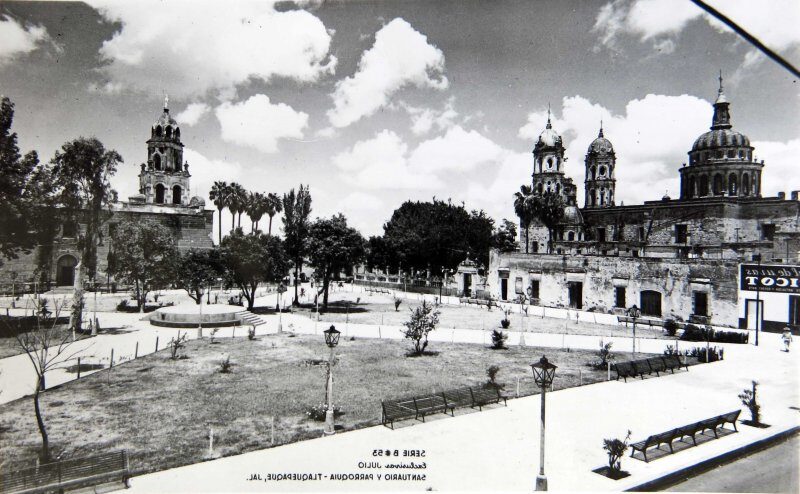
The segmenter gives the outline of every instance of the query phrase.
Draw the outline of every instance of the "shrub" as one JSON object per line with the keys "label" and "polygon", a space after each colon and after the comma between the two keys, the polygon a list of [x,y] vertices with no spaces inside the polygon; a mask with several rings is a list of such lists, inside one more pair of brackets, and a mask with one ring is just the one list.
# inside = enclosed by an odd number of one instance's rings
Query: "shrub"
{"label": "shrub", "polygon": [[502,389],[503,385],[496,382],[497,375],[500,371],[500,367],[496,365],[492,365],[488,367],[486,372],[488,378],[486,384],[486,388],[492,387],[490,388]]}
{"label": "shrub", "polygon": [[677,332],[678,326],[677,322],[673,319],[669,318],[671,319],[666,319],[664,322],[664,329],[669,336],[675,336]]}
{"label": "shrub", "polygon": [[700,363],[707,363],[725,359],[724,358],[724,349],[714,346],[709,348],[708,357],[706,354],[706,347],[695,347],[684,351],[684,354],[689,357],[696,357]]}
{"label": "shrub", "polygon": [[229,355],[226,359],[220,362],[220,367],[219,372],[222,373],[230,373],[234,364],[230,362],[230,357]]}
{"label": "shrub", "polygon": [[395,297],[394,300],[394,304],[396,312],[399,311],[399,306],[401,305],[402,301],[402,299],[398,297]]}
{"label": "shrub", "polygon": [[604,343],[604,342],[601,338],[599,345],[598,357],[600,359],[595,365],[596,368],[601,369],[606,368],[609,360],[613,360],[614,356],[611,349],[613,342]]}
{"label": "shrub", "polygon": [[491,335],[492,343],[491,348],[497,350],[502,349],[506,349],[505,342],[509,336],[501,331],[493,330]]}
{"label": "shrub", "polygon": [[215,343],[215,337],[217,333],[219,330],[219,328],[213,328],[210,333],[210,343],[213,344]]}
{"label": "shrub", "polygon": [[176,360],[179,358],[178,354],[180,350],[185,347],[186,337],[187,339],[187,332],[182,335],[179,332],[178,336],[171,339],[168,345],[170,352],[170,357],[172,360]]}
{"label": "shrub", "polygon": [[252,327],[248,328],[248,340],[252,341],[255,340],[256,331],[255,326],[250,326]]}
{"label": "shrub", "polygon": [[413,355],[422,355],[427,347],[428,343],[428,334],[434,330],[439,321],[440,311],[433,308],[434,307],[424,300],[421,305],[411,310],[411,315],[410,320],[404,323],[405,329],[400,331],[402,331],[406,339],[410,339],[414,343]]}
{"label": "shrub", "polygon": [[679,351],[676,348],[671,345],[667,345],[663,353],[666,356],[679,356],[681,355]]}
{"label": "shrub", "polygon": [[500,323],[502,328],[504,329],[508,329],[510,327],[511,321],[507,318],[505,318],[500,321]]}
{"label": "shrub", "polygon": [[744,332],[707,330],[706,328],[701,328],[695,325],[688,324],[681,335],[680,339],[686,341],[706,341],[708,336],[708,341],[714,342],[746,344],[749,339],[749,334]]}
{"label": "shrub", "polygon": [[603,439],[603,449],[607,452],[608,458],[609,472],[610,476],[621,472],[621,459],[624,455],[628,447],[628,442],[632,433],[629,429],[626,436],[623,440],[615,439]]}
{"label": "shrub", "polygon": [[[326,418],[327,404],[321,403],[316,405],[308,407],[306,414],[310,419],[319,422],[324,422]],[[334,417],[338,417],[344,414],[341,408],[334,405],[333,409]]]}
{"label": "shrub", "polygon": [[754,424],[760,424],[760,406],[757,402],[757,391],[758,381],[752,381],[752,389],[745,389],[738,395],[743,405],[747,407],[751,415],[751,422]]}
{"label": "shrub", "polygon": [[116,309],[118,311],[127,311],[129,304],[128,299],[123,299],[117,304]]}

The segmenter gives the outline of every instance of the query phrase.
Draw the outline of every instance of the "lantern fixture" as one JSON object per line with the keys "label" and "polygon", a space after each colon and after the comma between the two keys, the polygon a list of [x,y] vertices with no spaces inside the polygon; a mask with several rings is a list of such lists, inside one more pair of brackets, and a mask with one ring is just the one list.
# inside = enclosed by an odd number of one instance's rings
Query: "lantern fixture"
{"label": "lantern fixture", "polygon": [[531,365],[535,381],[538,386],[544,389],[546,387],[551,387],[554,379],[555,371],[557,366],[549,362],[546,356],[542,356],[539,362],[532,364]]}
{"label": "lantern fixture", "polygon": [[330,328],[324,331],[325,340],[326,344],[329,348],[333,348],[337,346],[341,332],[337,330],[334,325],[331,325]]}

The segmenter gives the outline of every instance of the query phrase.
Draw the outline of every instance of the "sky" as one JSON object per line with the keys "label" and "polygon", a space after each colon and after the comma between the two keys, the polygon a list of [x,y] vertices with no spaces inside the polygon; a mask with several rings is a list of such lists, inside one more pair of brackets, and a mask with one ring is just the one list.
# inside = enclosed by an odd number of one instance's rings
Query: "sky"
{"label": "sky", "polygon": [[[578,185],[579,205],[583,205],[584,157],[601,123],[617,154],[617,201],[628,205],[680,194],[678,173],[695,139],[709,128],[721,69],[735,129],[750,137],[757,159],[765,161],[763,195],[800,189],[800,92],[797,79],[687,0],[513,1],[442,0],[264,1],[215,2],[187,1],[95,1],[88,3],[0,2],[0,92],[16,104],[14,126],[22,151],[36,150],[46,162],[63,143],[80,136],[94,136],[125,159],[112,183],[122,199],[138,192],[139,164],[146,160],[146,140],[168,94],[170,113],[178,120],[192,179],[192,194],[206,198],[214,180],[236,181],[251,191],[283,193],[304,183],[311,187],[313,218],[342,212],[365,235],[379,234],[392,212],[406,200],[440,199],[486,211],[497,222],[514,218],[512,194],[531,181],[533,145],[545,126],[549,105],[554,129],[563,136],[567,159],[565,171]],[[764,0],[755,9],[751,0],[716,0],[709,2],[797,66],[800,61],[800,1]],[[223,231],[230,227],[230,214],[223,214]]]}

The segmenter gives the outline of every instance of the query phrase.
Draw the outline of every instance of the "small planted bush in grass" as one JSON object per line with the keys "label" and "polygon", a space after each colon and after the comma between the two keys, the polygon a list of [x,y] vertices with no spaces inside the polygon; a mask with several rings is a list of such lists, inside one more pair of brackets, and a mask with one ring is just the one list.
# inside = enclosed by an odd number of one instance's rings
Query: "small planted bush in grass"
{"label": "small planted bush in grass", "polygon": [[503,331],[493,330],[491,334],[492,344],[491,348],[497,350],[506,349],[505,343],[508,337],[508,335],[502,332]]}
{"label": "small planted bush in grass", "polygon": [[601,338],[599,345],[599,349],[598,354],[599,360],[595,362],[594,367],[601,370],[607,368],[609,360],[613,360],[614,356],[611,349],[613,342],[604,343],[604,342]]}
{"label": "small planted bush in grass", "polygon": [[219,372],[222,373],[230,373],[232,372],[232,368],[234,364],[230,362],[230,356],[229,356],[219,363]]}
{"label": "small planted bush in grass", "polygon": [[680,339],[686,341],[707,341],[725,343],[731,343],[746,344],[749,339],[749,334],[744,332],[726,331],[720,331],[712,329],[701,328],[695,325],[688,324],[684,329]]}
{"label": "small planted bush in grass", "polygon": [[119,312],[127,312],[129,309],[129,303],[127,299],[123,299],[117,304],[116,309]]}
{"label": "small planted bush in grass", "polygon": [[603,448],[606,452],[608,456],[608,467],[603,469],[602,473],[608,477],[616,480],[622,478],[626,477],[630,474],[621,470],[621,460],[628,448],[628,442],[632,432],[629,430],[626,436],[623,440],[615,439],[603,439]]}
{"label": "small planted bush in grass", "polygon": [[398,297],[395,297],[394,300],[394,306],[397,313],[399,310],[399,306],[401,305],[402,301],[402,299]]}
{"label": "small planted bush in grass", "polygon": [[435,330],[439,320],[440,311],[436,309],[424,299],[421,305],[411,310],[411,315],[410,320],[404,323],[405,329],[400,331],[402,331],[406,339],[410,339],[414,345],[411,355],[416,356],[423,355],[428,345],[428,336],[431,331]]}
{"label": "small planted bush in grass", "polygon": [[255,336],[256,332],[255,326],[251,326],[253,327],[248,328],[248,340],[252,341],[255,340]]}
{"label": "small planted bush in grass", "polygon": [[671,345],[667,345],[663,353],[666,356],[680,356],[681,354],[676,348]]}
{"label": "small planted bush in grass", "polygon": [[[326,418],[327,405],[321,402],[320,404],[308,407],[306,414],[308,418],[314,421],[320,422],[324,422]],[[334,405],[333,409],[335,418],[343,415],[344,413],[341,408]]]}
{"label": "small planted bush in grass", "polygon": [[492,365],[488,367],[486,372],[488,378],[485,387],[488,388],[503,389],[504,385],[497,382],[497,376],[500,370],[500,367],[496,365]]}
{"label": "small planted bush in grass", "polygon": [[216,335],[219,330],[219,328],[213,328],[210,333],[210,342],[211,344],[220,343],[216,341],[215,340]]}
{"label": "small planted bush in grass", "polygon": [[187,339],[187,332],[181,335],[179,331],[178,336],[171,339],[168,345],[170,352],[170,357],[172,360],[176,360],[180,358],[179,353],[180,350],[185,347],[186,337]]}

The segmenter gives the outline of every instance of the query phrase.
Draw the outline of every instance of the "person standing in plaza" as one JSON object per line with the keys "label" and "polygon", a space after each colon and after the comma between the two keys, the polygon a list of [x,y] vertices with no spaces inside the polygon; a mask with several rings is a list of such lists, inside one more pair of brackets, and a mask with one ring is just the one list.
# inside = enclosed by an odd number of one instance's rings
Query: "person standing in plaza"
{"label": "person standing in plaza", "polygon": [[784,345],[784,351],[788,353],[790,348],[790,345],[792,341],[792,336],[791,331],[789,327],[785,327],[782,334],[782,341]]}

